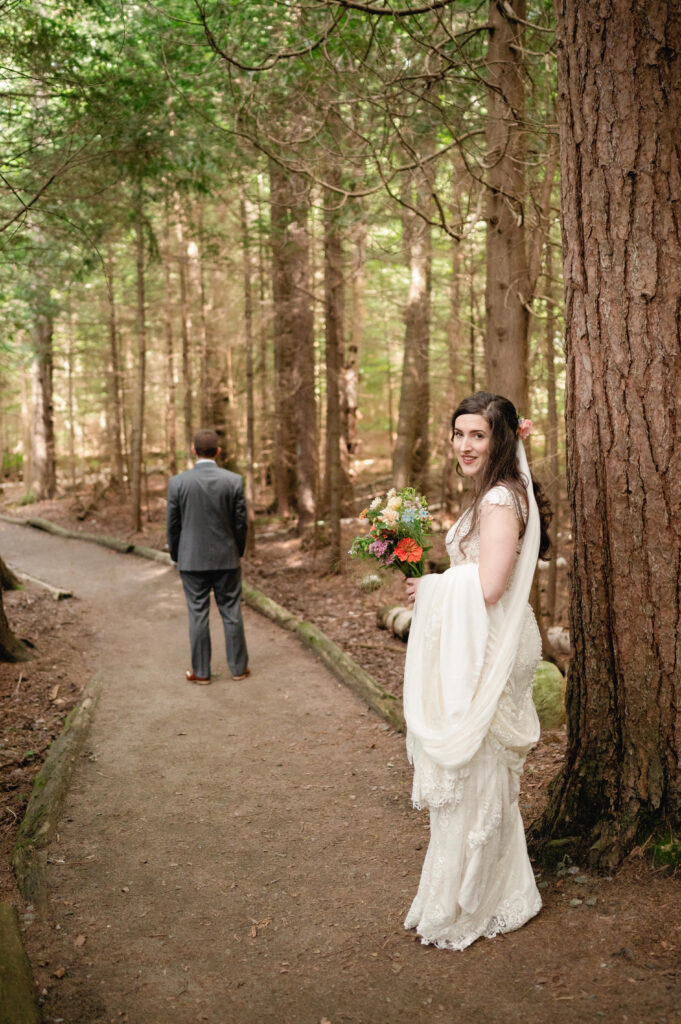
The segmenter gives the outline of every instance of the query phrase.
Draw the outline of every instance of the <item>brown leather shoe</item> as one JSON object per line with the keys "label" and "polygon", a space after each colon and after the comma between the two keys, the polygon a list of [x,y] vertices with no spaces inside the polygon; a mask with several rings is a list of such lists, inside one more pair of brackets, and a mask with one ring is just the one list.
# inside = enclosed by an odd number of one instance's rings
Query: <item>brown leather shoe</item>
{"label": "brown leather shoe", "polygon": [[247,666],[244,673],[237,675],[233,675],[232,678],[235,681],[240,681],[246,679],[251,673],[251,669]]}
{"label": "brown leather shoe", "polygon": [[199,677],[194,674],[192,670],[187,670],[185,674],[187,681],[194,683],[198,685],[208,685],[211,681],[210,677]]}

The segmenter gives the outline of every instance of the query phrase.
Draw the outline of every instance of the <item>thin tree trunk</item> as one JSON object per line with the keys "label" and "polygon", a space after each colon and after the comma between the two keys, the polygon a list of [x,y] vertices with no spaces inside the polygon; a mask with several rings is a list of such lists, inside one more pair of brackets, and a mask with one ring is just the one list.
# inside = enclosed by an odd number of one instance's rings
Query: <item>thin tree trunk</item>
{"label": "thin tree trunk", "polygon": [[122,419],[122,388],[114,284],[114,262],[111,247],[109,247],[106,264],[106,284],[109,338],[109,355],[107,376],[109,395],[110,421],[109,437],[114,481],[123,485],[125,477],[122,438],[123,432]]}
{"label": "thin tree trunk", "polygon": [[248,532],[247,551],[250,556],[254,555],[256,549],[254,523],[255,522],[254,509],[255,503],[254,480],[255,440],[254,374],[252,276],[249,226],[245,199],[242,188],[240,199],[240,210],[243,262],[244,300],[244,315],[246,350],[246,457],[245,494],[247,503],[249,528]]}
{"label": "thin tree trunk", "polygon": [[[342,435],[341,412],[341,373],[344,336],[344,293],[343,252],[337,192],[327,192],[325,197],[324,218],[325,339],[326,343],[326,451],[325,490],[330,533],[329,572],[336,573],[341,571],[341,535],[342,477],[341,451]],[[340,186],[341,180],[340,171],[334,174],[331,180]]]}
{"label": "thin tree trunk", "polygon": [[[393,483],[399,489],[411,484],[427,491],[427,480],[429,453],[428,424],[429,408],[429,376],[431,237],[429,225],[415,213],[404,211],[403,216],[403,235],[409,262],[410,280],[409,293],[404,315],[405,327],[404,354],[396,441],[393,456]],[[418,190],[422,208],[426,202],[426,183],[421,180]]]}
{"label": "thin tree trunk", "polygon": [[146,320],[144,228],[142,198],[140,194],[137,200],[137,207],[135,225],[136,251],[137,303],[136,316],[137,350],[135,392],[132,435],[131,440],[131,518],[133,532],[140,532],[142,528],[141,497],[144,433],[145,386],[147,333]]}
{"label": "thin tree trunk", "polygon": [[270,161],[270,185],[273,307],[275,371],[274,402],[274,419],[275,423],[274,456],[275,496],[279,514],[288,518],[295,499],[296,482],[295,473],[296,460],[293,367],[293,339],[291,335],[290,311],[292,286],[288,256],[288,191],[286,175],[275,161]]}
{"label": "thin tree trunk", "polygon": [[547,307],[547,314],[545,328],[545,348],[548,422],[547,454],[548,458],[548,481],[546,487],[547,494],[553,510],[553,516],[550,529],[550,535],[552,547],[552,557],[549,563],[546,602],[546,610],[549,623],[554,624],[556,609],[558,539],[558,530],[560,515],[560,472],[558,450],[558,416],[556,396],[556,378],[554,338],[555,330],[555,321],[553,297],[553,270],[551,241],[549,237],[546,247],[545,264]]}
{"label": "thin tree trunk", "polygon": [[677,98],[681,93],[681,11],[669,0],[615,0],[607,5],[558,0],[557,22],[566,324],[568,494],[572,512],[573,554],[570,621],[574,649],[567,680],[568,742],[565,765],[553,787],[547,810],[533,835],[572,844],[571,855],[610,872],[637,843],[664,841],[681,826],[681,632],[679,628],[681,581],[681,359],[679,355],[681,256],[676,199],[681,192]]}
{"label": "thin tree trunk", "polygon": [[525,149],[523,141],[524,87],[522,58],[525,11],[525,0],[489,0],[490,35],[487,54],[488,106],[486,125],[487,155],[487,269],[485,298],[486,312],[485,354],[488,389],[511,399],[522,414],[527,415],[527,381],[529,302],[529,286],[524,221],[524,169]]}
{"label": "thin tree trunk", "polygon": [[308,227],[308,214],[309,210],[306,185],[302,177],[294,176],[290,182],[292,191],[291,219],[289,225],[289,253],[291,272],[291,337],[295,340],[293,370],[294,374],[294,400],[296,431],[296,464],[298,527],[300,533],[314,524],[316,515],[318,476],[318,463],[315,386],[314,322],[310,296],[310,261]]}
{"label": "thin tree trunk", "polygon": [[191,319],[188,296],[187,252],[183,224],[183,216],[179,200],[175,200],[175,219],[179,283],[181,337],[182,345],[181,354],[183,389],[183,408],[185,459],[187,465],[191,464],[191,454],[194,434],[193,413],[193,379],[190,341],[191,333]]}
{"label": "thin tree trunk", "polygon": [[34,353],[32,379],[32,452],[30,489],[37,500],[54,497],[56,493],[56,468],[53,399],[53,324],[52,313],[49,307],[49,297],[45,297],[42,308],[37,311],[33,336]]}
{"label": "thin tree trunk", "polygon": [[164,290],[164,320],[167,400],[165,414],[165,432],[169,474],[174,475],[178,472],[177,455],[177,431],[175,365],[173,326],[173,291],[171,277],[171,261],[170,220],[168,204],[166,203],[163,228],[164,248],[162,255]]}
{"label": "thin tree trunk", "polygon": [[74,343],[74,323],[73,312],[69,308],[68,327],[68,335],[66,356],[67,370],[67,404],[68,426],[69,472],[71,485],[75,490],[76,482],[75,422],[74,384],[73,377]]}
{"label": "thin tree trunk", "polygon": [[343,461],[343,470],[347,480],[346,490],[351,493],[349,470],[350,459],[359,453],[358,419],[359,415],[359,387],[360,353],[363,339],[366,316],[365,299],[366,277],[366,250],[367,224],[365,219],[359,217],[352,230],[352,255],[350,271],[350,306],[351,314],[350,339],[342,370],[342,395],[343,399],[342,422],[344,445],[348,457]]}

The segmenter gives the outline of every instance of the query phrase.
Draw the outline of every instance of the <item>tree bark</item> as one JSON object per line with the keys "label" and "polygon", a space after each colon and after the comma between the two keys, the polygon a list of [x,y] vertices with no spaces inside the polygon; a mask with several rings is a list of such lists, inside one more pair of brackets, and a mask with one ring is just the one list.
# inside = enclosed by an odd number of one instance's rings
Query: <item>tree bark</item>
{"label": "tree bark", "polygon": [[109,441],[112,463],[112,474],[115,481],[123,485],[125,477],[122,438],[122,386],[114,285],[114,262],[111,248],[109,248],[105,273],[106,283],[109,342],[109,353],[107,379],[109,395]]}
{"label": "tree bark", "polygon": [[53,320],[49,297],[45,298],[36,314],[33,336],[34,355],[32,369],[32,448],[30,489],[37,500],[54,497],[56,493],[56,466],[53,397]]}
{"label": "tree bark", "polygon": [[487,201],[486,205],[487,237],[486,253],[487,269],[485,298],[486,312],[485,354],[488,389],[511,399],[521,414],[527,415],[527,376],[529,309],[529,286],[524,221],[524,133],[523,25],[518,19],[525,19],[525,0],[491,0],[489,11],[490,35],[487,53],[488,109],[486,124],[487,159]]}
{"label": "tree bark", "polygon": [[315,389],[314,321],[310,297],[310,266],[308,224],[309,204],[305,180],[296,174],[291,181],[291,218],[288,229],[291,278],[290,336],[294,341],[294,390],[293,394],[296,430],[296,467],[298,528],[301,532],[314,524],[316,516],[318,472],[317,429]]}
{"label": "tree bark", "polygon": [[669,0],[613,0],[607,5],[557,0],[557,23],[566,319],[568,488],[574,541],[570,621],[575,652],[567,678],[568,746],[565,767],[553,787],[550,803],[533,835],[554,840],[575,836],[574,848],[595,867],[611,871],[638,841],[666,833],[681,823],[681,627],[681,540],[678,511],[681,506],[681,312],[681,249],[676,208],[681,190],[677,98],[681,93],[681,9]]}
{"label": "tree bark", "polygon": [[554,342],[555,322],[553,295],[553,267],[551,242],[550,237],[547,241],[545,258],[547,309],[545,329],[545,348],[548,424],[547,451],[548,473],[546,492],[553,511],[553,516],[550,527],[550,536],[552,548],[547,581],[546,609],[549,625],[554,623],[556,610],[558,537],[558,529],[560,518],[560,472],[558,448],[558,417],[556,391],[555,344]]}
{"label": "tree bark", "polygon": [[183,216],[179,200],[176,198],[175,209],[178,269],[179,279],[181,336],[182,344],[181,352],[183,393],[183,406],[185,461],[188,466],[191,462],[191,456],[194,432],[193,415],[193,380],[190,342],[191,332],[191,322],[188,295],[187,255],[183,224]]}
{"label": "tree bark", "polygon": [[31,660],[33,656],[29,648],[15,636],[9,625],[4,608],[3,599],[3,590],[19,589],[20,583],[1,557],[0,559],[0,662],[16,663]]}
{"label": "tree bark", "polygon": [[165,415],[165,432],[169,474],[174,475],[178,472],[177,455],[177,436],[175,362],[173,327],[173,292],[171,278],[171,263],[170,222],[168,206],[166,203],[163,228],[164,250],[161,257],[163,269],[164,293],[164,324],[166,359],[166,375],[167,401]]}
{"label": "tree bark", "polygon": [[[330,531],[329,571],[335,573],[341,570],[341,533],[340,526],[342,499],[342,474],[341,451],[342,434],[341,411],[341,374],[344,339],[344,286],[342,237],[339,219],[338,196],[336,192],[327,192],[325,197],[324,218],[324,257],[326,376],[326,448],[325,493]],[[340,185],[340,172],[335,173],[335,183]]]}
{"label": "tree bark", "polygon": [[137,349],[135,391],[131,445],[131,521],[133,531],[140,532],[142,528],[141,501],[141,494],[143,459],[145,392],[147,334],[146,319],[144,228],[142,198],[138,196],[135,226],[137,299],[136,308],[136,321]]}
{"label": "tree bark", "polygon": [[291,335],[290,310],[292,285],[287,252],[289,214],[287,179],[279,164],[270,161],[270,182],[272,269],[275,374],[274,401],[275,434],[274,439],[274,478],[277,509],[281,516],[288,517],[295,502],[296,481],[295,472],[296,460],[293,367],[294,355],[293,351],[294,341]]}
{"label": "tree bark", "polygon": [[240,210],[243,262],[244,304],[244,317],[246,352],[246,458],[245,491],[248,519],[247,551],[249,555],[255,555],[255,522],[254,509],[255,499],[254,476],[255,448],[254,361],[252,275],[250,244],[250,235],[246,204],[242,186],[240,198]]}
{"label": "tree bark", "polygon": [[[399,489],[411,484],[423,491],[427,490],[429,451],[428,420],[429,414],[430,281],[431,277],[431,231],[424,219],[411,211],[403,211],[403,235],[409,262],[410,280],[409,293],[404,315],[405,327],[404,353],[396,440],[393,455],[393,484]],[[418,206],[425,210],[430,190],[428,183],[422,177],[418,185]]]}

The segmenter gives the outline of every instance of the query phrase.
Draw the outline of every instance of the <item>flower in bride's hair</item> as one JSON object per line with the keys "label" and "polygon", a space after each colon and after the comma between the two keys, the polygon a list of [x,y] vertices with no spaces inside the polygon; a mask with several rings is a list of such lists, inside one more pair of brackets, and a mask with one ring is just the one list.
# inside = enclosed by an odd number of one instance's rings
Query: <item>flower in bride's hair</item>
{"label": "flower in bride's hair", "polygon": [[519,418],[516,434],[520,439],[525,440],[530,436],[533,426],[533,421],[520,417]]}

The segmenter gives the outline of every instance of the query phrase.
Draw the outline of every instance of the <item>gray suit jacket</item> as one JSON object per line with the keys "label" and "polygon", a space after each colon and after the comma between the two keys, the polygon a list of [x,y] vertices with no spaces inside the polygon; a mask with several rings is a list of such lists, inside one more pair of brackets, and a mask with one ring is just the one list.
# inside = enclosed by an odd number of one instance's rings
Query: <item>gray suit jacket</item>
{"label": "gray suit jacket", "polygon": [[177,562],[180,571],[198,571],[238,568],[245,546],[247,531],[247,514],[242,479],[239,475],[220,468],[212,461],[201,461],[189,470],[172,477],[169,481],[167,511],[167,541],[171,558]]}

